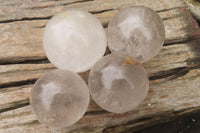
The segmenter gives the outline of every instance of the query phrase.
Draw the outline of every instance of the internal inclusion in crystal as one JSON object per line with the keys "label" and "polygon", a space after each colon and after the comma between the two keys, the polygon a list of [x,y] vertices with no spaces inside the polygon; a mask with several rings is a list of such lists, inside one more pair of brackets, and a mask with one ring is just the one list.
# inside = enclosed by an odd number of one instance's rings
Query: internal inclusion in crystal
{"label": "internal inclusion in crystal", "polygon": [[33,88],[31,92],[30,104],[39,121],[44,124],[51,127],[61,128],[66,127],[72,125],[81,119],[88,107],[89,101],[89,91],[88,87],[82,78],[78,75],[72,72],[65,70],[61,70],[57,69],[46,73],[42,77],[38,79]]}
{"label": "internal inclusion in crystal", "polygon": [[132,6],[134,7],[129,7],[122,10],[117,13],[110,22],[108,26],[108,45],[111,52],[122,51],[137,59],[142,63],[147,61],[154,57],[156,55],[157,55],[161,48],[164,42],[165,36],[165,30],[163,22],[159,15],[154,11],[151,9],[147,7],[141,6]]}
{"label": "internal inclusion in crystal", "polygon": [[107,45],[107,41],[106,37],[105,32],[102,25],[95,16],[85,11],[80,10],[78,9],[70,8],[59,13],[50,19],[44,30],[43,43],[45,52],[50,62],[60,69],[69,70],[75,72],[83,72],[88,70],[104,55]]}
{"label": "internal inclusion in crystal", "polygon": [[147,74],[145,70],[141,64],[135,59],[131,57],[121,53],[115,53],[106,56],[99,60],[93,67],[90,72],[89,77],[89,85],[90,93],[95,102],[101,107],[106,110],[110,112],[117,113],[124,113],[130,111],[134,109],[143,101],[146,96],[148,92],[149,86],[149,82]]}

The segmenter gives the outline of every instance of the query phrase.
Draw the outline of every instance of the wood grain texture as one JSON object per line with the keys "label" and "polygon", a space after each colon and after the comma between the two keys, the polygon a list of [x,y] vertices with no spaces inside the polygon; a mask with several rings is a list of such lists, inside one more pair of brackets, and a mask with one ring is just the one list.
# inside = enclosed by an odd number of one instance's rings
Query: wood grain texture
{"label": "wood grain texture", "polygon": [[[0,23],[0,39],[1,37],[0,44],[0,64],[15,63],[21,62],[29,60],[42,60],[46,58],[43,50],[42,43],[42,39],[44,27],[47,21],[50,17],[45,18],[44,17],[39,19],[34,18],[32,19],[24,20],[20,17],[17,18],[18,21],[9,22],[5,23]],[[198,26],[191,18],[191,17],[185,6],[181,0],[177,0],[177,4],[171,4],[168,2],[162,0],[159,4],[152,4],[152,2],[148,2],[146,1],[145,5],[148,3],[148,6],[158,11],[158,12],[164,21],[166,32],[166,39],[165,43],[168,44],[177,42],[184,41],[192,37],[192,38],[199,37]],[[96,4],[90,4],[95,1],[89,1],[89,5],[86,1],[88,7],[101,22],[106,27],[110,19],[118,12],[119,8],[125,7],[130,5],[124,5],[129,3],[131,4],[138,3],[143,4],[135,0],[125,2],[121,1],[120,2],[111,0],[109,1],[104,2],[100,1],[96,1],[95,0]],[[56,11],[53,7],[47,7],[38,13],[34,9],[31,14],[36,14],[41,17],[40,15],[48,14],[48,15],[52,16],[51,12],[52,8]],[[28,12],[23,8],[19,8],[17,14],[23,15],[23,12]],[[7,19],[13,19],[19,15],[15,15],[11,14],[6,16]],[[110,6],[103,6],[99,12],[97,12],[97,6],[101,7],[101,5],[108,5]],[[163,6],[168,7],[168,9],[160,8]],[[60,10],[59,11],[63,9],[62,6],[58,6]],[[4,17],[0,17],[0,21],[5,19]],[[111,9],[109,8],[113,2]],[[119,3],[122,5],[118,7]],[[55,2],[60,2],[59,0]],[[92,7],[94,8],[92,11]]]}
{"label": "wood grain texture", "polygon": [[[103,132],[105,133],[130,132],[159,123],[171,120],[183,115],[191,113],[200,110],[200,32],[199,26],[189,12],[183,0],[118,0],[29,0],[0,0],[0,100],[0,133],[12,133],[16,132],[33,133],[39,132],[46,133],[52,132],[59,133],[66,133],[94,132],[98,133]],[[42,38],[45,25],[51,16],[68,7],[75,7],[89,11],[95,15],[101,22],[106,30],[109,21],[120,9],[134,5],[144,5],[154,9],[160,15],[164,22],[166,31],[166,38],[165,45],[157,56],[143,65],[146,69],[149,75],[150,83],[150,90],[145,100],[141,105],[131,112],[119,115],[106,112],[99,107],[91,100],[90,105],[84,117],[77,124],[65,129],[51,129],[41,124],[37,121],[36,117],[31,111],[29,104],[29,98],[31,89],[35,81],[44,73],[55,68],[46,58],[45,54],[42,47]],[[80,74],[87,83],[88,72]]]}
{"label": "wood grain texture", "polygon": [[200,1],[198,0],[184,0],[188,7],[193,16],[199,21],[200,21]]}

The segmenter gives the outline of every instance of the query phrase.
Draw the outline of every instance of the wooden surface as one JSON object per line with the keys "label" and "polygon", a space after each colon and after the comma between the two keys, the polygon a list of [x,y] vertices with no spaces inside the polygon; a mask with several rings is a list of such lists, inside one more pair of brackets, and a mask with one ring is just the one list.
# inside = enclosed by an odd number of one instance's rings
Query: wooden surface
{"label": "wooden surface", "polygon": [[135,132],[133,133],[199,133],[200,129],[200,111],[197,112],[183,116],[184,117],[176,118],[175,120],[159,124],[143,129]]}
{"label": "wooden surface", "polygon": [[[47,133],[51,132],[60,133],[75,133],[86,132],[107,133],[130,132],[174,119],[180,116],[192,113],[196,111],[200,110],[200,31],[199,26],[190,14],[183,0],[94,0],[0,0],[0,133]],[[55,68],[47,60],[42,47],[42,38],[45,25],[49,18],[59,12],[68,7],[74,7],[89,11],[95,15],[102,23],[106,30],[109,21],[120,9],[135,5],[145,5],[157,11],[164,21],[166,32],[166,38],[165,45],[157,56],[149,62],[143,64],[148,71],[150,82],[150,89],[148,95],[145,100],[141,105],[131,112],[119,115],[106,112],[99,107],[91,100],[90,105],[84,117],[77,124],[65,129],[51,129],[41,124],[37,121],[35,116],[31,111],[29,103],[30,90],[34,83],[44,72]],[[80,75],[87,81],[88,71]]]}

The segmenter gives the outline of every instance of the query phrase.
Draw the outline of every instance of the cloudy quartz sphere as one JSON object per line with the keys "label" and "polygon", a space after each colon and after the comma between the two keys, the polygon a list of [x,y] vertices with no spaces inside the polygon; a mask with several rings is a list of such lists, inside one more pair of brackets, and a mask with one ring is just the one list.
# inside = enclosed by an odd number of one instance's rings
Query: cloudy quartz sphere
{"label": "cloudy quartz sphere", "polygon": [[149,86],[149,82],[147,74],[145,70],[138,61],[135,60],[128,56],[121,54],[113,53],[115,54],[108,55],[99,60],[93,67],[90,72],[89,77],[89,87],[91,95],[95,102],[101,107],[106,110],[110,112],[117,113],[124,113],[132,110],[141,103],[144,99],[148,92]]}
{"label": "cloudy quartz sphere", "polygon": [[108,45],[110,49],[112,52],[119,51],[123,51],[127,53],[141,62],[144,62],[154,57],[160,50],[164,42],[165,36],[165,31],[163,22],[159,15],[151,9],[147,7],[141,6],[134,6],[122,10],[117,14],[114,17],[110,22],[108,26]]}
{"label": "cloudy quartz sphere", "polygon": [[61,128],[69,126],[75,123],[83,116],[87,109],[89,102],[89,90],[86,84],[80,76],[72,72],[65,70],[54,70],[45,74],[40,78],[38,79],[33,88],[31,92],[30,104],[31,104],[33,110],[36,115],[38,120],[42,123],[47,125],[48,126],[52,127]]}
{"label": "cloudy quartz sphere", "polygon": [[56,67],[61,69],[70,70],[74,72],[83,72],[88,70],[103,56],[106,49],[106,38],[104,29],[100,22],[91,14],[85,11],[77,9],[72,9],[70,8],[52,17],[48,23],[45,28],[43,40],[44,49],[47,56],[51,63],[55,65]]}

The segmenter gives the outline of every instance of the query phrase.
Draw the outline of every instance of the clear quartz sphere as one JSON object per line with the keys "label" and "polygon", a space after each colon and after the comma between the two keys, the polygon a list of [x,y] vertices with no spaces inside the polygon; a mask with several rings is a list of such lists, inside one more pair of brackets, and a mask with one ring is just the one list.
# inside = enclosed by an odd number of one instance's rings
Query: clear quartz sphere
{"label": "clear quartz sphere", "polygon": [[104,54],[106,49],[107,43],[105,32],[101,23],[91,14],[85,11],[80,10],[78,9],[70,8],[56,15],[50,19],[46,26],[44,31],[43,44],[45,52],[47,56],[51,63],[55,65],[56,67],[61,69],[70,70],[74,72],[83,72],[89,70]]}
{"label": "clear quartz sphere", "polygon": [[126,56],[123,54],[115,53],[106,56],[99,60],[93,67],[90,72],[89,77],[89,85],[90,93],[95,102],[101,107],[106,110],[110,112],[117,113],[124,113],[132,110],[141,103],[144,99],[148,92],[149,86],[149,82],[147,74],[145,70],[138,61],[133,59],[132,57]]}
{"label": "clear quartz sphere", "polygon": [[89,91],[88,87],[82,78],[78,75],[70,71],[57,69],[46,73],[42,77],[37,80],[31,92],[30,103],[33,111],[36,115],[38,120],[42,123],[48,126],[58,128],[63,128],[71,125],[75,123],[79,120],[80,120],[86,111],[88,107],[89,101]]}
{"label": "clear quartz sphere", "polygon": [[144,62],[149,60],[155,56],[159,52],[163,45],[165,37],[165,30],[163,22],[159,15],[151,9],[147,7],[141,6],[134,6],[132,7],[126,8],[122,10],[117,14],[114,17],[110,22],[108,26],[108,46],[111,51],[112,52],[119,51],[123,51],[125,52],[134,58],[135,58],[141,62]]}

